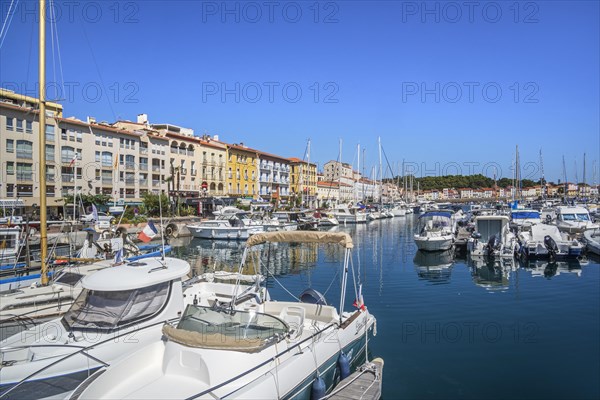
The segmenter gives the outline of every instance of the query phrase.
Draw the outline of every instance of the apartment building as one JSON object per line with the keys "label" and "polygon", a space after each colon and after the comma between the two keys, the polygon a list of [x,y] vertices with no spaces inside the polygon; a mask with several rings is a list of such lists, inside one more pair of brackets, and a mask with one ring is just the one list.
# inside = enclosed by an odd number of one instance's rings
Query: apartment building
{"label": "apartment building", "polygon": [[259,172],[258,177],[259,197],[265,200],[287,201],[292,193],[290,189],[290,178],[291,168],[289,160],[283,157],[260,151],[257,151]]}
{"label": "apartment building", "polygon": [[256,199],[258,196],[258,180],[259,160],[258,151],[250,148],[241,143],[239,144],[226,144],[226,166],[227,170],[226,175],[226,192],[229,196],[236,197],[243,197]]}
{"label": "apartment building", "polygon": [[301,195],[302,197],[302,201],[305,207],[314,208],[318,207],[317,200],[318,196],[317,191],[317,164],[307,162],[294,157],[293,157],[288,159],[291,168],[290,177],[290,189],[292,194]]}

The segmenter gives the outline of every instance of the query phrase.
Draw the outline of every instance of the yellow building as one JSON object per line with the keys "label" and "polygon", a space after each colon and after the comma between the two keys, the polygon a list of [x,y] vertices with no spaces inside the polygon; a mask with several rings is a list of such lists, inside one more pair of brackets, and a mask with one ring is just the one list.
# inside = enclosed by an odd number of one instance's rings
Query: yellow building
{"label": "yellow building", "polygon": [[227,181],[226,191],[229,196],[238,197],[248,197],[257,198],[258,166],[258,151],[250,148],[241,143],[239,144],[227,144],[227,164],[226,183]]}
{"label": "yellow building", "polygon": [[302,196],[302,200],[304,205],[312,208],[317,207],[317,168],[316,164],[306,162],[294,157],[289,159],[291,168],[290,177],[290,187],[292,195]]}

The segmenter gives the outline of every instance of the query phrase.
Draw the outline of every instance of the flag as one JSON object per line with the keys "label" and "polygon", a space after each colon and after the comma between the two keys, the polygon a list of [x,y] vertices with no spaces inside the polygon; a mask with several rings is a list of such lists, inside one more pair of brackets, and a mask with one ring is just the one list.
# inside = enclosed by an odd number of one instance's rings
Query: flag
{"label": "flag", "polygon": [[114,263],[117,264],[121,263],[123,260],[123,247],[116,252],[114,259]]}
{"label": "flag", "polygon": [[146,243],[150,242],[156,235],[158,232],[152,221],[148,221],[147,225],[144,228],[138,235],[138,239]]}
{"label": "flag", "polygon": [[70,162],[69,167],[73,167],[74,164],[78,157],[77,153],[75,153],[73,158]]}
{"label": "flag", "polygon": [[118,166],[119,160],[119,156],[118,152],[115,156],[115,160],[113,164],[113,169],[115,169],[116,170]]}
{"label": "flag", "polygon": [[93,220],[97,222],[98,220],[98,212],[96,207],[93,203],[92,205],[92,210]]}
{"label": "flag", "polygon": [[362,283],[360,286],[359,284],[358,297],[354,302],[353,305],[362,311],[364,311],[366,310],[366,306],[365,306],[362,294]]}

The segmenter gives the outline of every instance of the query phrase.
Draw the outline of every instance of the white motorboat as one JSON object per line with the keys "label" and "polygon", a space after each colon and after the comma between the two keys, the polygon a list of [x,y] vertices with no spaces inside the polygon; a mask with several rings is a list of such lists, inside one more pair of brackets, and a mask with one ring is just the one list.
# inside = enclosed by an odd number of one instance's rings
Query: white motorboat
{"label": "white motorboat", "polygon": [[67,311],[83,289],[80,283],[83,277],[100,270],[127,262],[137,261],[146,258],[159,256],[162,252],[167,253],[171,252],[171,246],[165,245],[164,250],[154,251],[120,260],[103,260],[91,263],[70,265],[65,266],[50,272],[51,283],[47,285],[41,285],[39,279],[35,280],[28,286],[4,291],[0,293],[1,302],[0,307],[0,340],[5,338],[26,328],[63,314]]}
{"label": "white motorboat", "polygon": [[590,229],[583,232],[583,240],[585,241],[587,249],[590,252],[597,255],[600,255],[600,227],[595,229]]}
{"label": "white motorboat", "polygon": [[11,267],[16,263],[20,255],[19,253],[22,248],[21,229],[18,227],[0,227],[0,268]]}
{"label": "white motorboat", "polygon": [[[167,399],[198,398],[202,399],[231,398],[257,399],[278,398],[309,399],[314,392],[313,398],[321,398],[334,387],[335,382],[349,373],[352,368],[361,364],[365,356],[366,341],[375,324],[375,319],[362,303],[362,296],[358,293],[357,308],[351,312],[340,312],[334,307],[326,304],[324,297],[314,290],[302,294],[298,302],[266,301],[251,311],[238,311],[234,313],[228,308],[212,308],[199,305],[188,305],[180,321],[164,325],[161,336],[157,334],[153,343],[91,376],[76,389],[73,399]],[[249,251],[264,243],[280,242],[295,243],[337,243],[344,248],[340,308],[344,311],[345,292],[353,239],[346,233],[292,231],[288,232],[270,232],[254,235],[249,239],[242,260],[246,259]]]}
{"label": "white motorboat", "polygon": [[529,229],[533,225],[542,223],[542,220],[540,212],[536,210],[524,209],[513,209],[510,213],[510,222],[511,228],[518,229],[516,230]]}
{"label": "white motorboat", "polygon": [[367,223],[367,215],[364,210],[357,206],[353,206],[349,207],[345,205],[340,205],[333,209],[329,212],[337,219],[340,224],[357,223]]}
{"label": "white motorboat", "polygon": [[[185,261],[173,258],[157,258],[145,259],[110,268],[106,268],[84,277],[81,282],[83,290],[72,306],[63,317],[46,322],[0,342],[1,375],[0,398],[26,399],[55,396],[69,392],[98,368],[111,364],[120,358],[160,338],[162,326],[165,322],[179,320],[186,304],[209,307],[215,307],[226,304],[237,309],[249,309],[268,298],[265,291],[258,286],[214,282],[214,276],[209,279],[197,279],[184,286],[183,279],[190,271],[190,265]],[[242,280],[234,277],[238,283]]]}
{"label": "white motorboat", "polygon": [[560,231],[564,232],[581,234],[586,230],[599,228],[598,224],[592,222],[591,218],[587,209],[583,207],[575,206],[561,206],[556,208],[556,220],[555,222]]}
{"label": "white motorboat", "polygon": [[429,211],[419,216],[414,236],[414,240],[419,250],[430,251],[438,251],[449,250],[453,245],[455,238],[455,233],[456,227],[453,220],[451,211]]}
{"label": "white motorboat", "polygon": [[556,225],[552,225],[539,223],[530,226],[530,230],[521,230],[518,234],[518,240],[520,244],[519,252],[523,257],[530,258],[549,258],[553,259],[576,258],[582,254],[584,246],[577,239],[570,239],[566,233],[561,233]]}
{"label": "white motorboat", "polygon": [[514,256],[517,249],[517,242],[514,233],[509,230],[509,220],[508,216],[500,215],[481,215],[474,218],[474,226],[475,230],[472,234],[467,243],[467,250],[472,257],[480,257],[485,256],[493,258],[498,257],[506,258]]}
{"label": "white motorboat", "polygon": [[289,212],[283,211],[274,211],[268,220],[263,222],[263,226],[265,231],[293,231],[298,229],[298,221],[293,219],[293,214]]}
{"label": "white motorboat", "polygon": [[253,234],[264,231],[263,224],[259,221],[253,221],[249,218],[247,213],[240,212],[234,213],[224,213],[219,215],[213,220],[207,220],[199,223],[186,226],[193,236],[197,238],[207,239],[228,240],[247,240]]}
{"label": "white motorboat", "polygon": [[314,215],[318,222],[318,226],[321,227],[328,227],[335,226],[339,225],[339,222],[332,213],[326,213],[316,212]]}
{"label": "white motorboat", "polygon": [[393,216],[397,216],[401,217],[406,216],[407,212],[407,210],[406,205],[402,204],[395,204],[390,210],[393,215]]}

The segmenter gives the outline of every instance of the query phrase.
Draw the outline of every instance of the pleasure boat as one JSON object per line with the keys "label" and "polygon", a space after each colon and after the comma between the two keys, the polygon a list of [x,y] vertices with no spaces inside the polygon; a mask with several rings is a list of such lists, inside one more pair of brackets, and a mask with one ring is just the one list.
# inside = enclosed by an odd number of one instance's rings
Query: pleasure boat
{"label": "pleasure boat", "polygon": [[556,219],[555,223],[559,230],[563,232],[580,234],[589,229],[595,229],[600,227],[598,224],[592,222],[591,218],[587,209],[583,207],[565,206],[561,206],[556,208]]}
{"label": "pleasure boat", "polygon": [[257,285],[240,284],[241,279],[233,277],[237,284],[215,282],[214,276],[198,278],[185,285],[183,280],[190,271],[190,265],[185,261],[173,258],[155,257],[132,262],[111,268],[106,268],[84,277],[81,281],[82,291],[66,314],[61,318],[54,319],[22,332],[0,342],[0,353],[1,367],[0,398],[15,399],[35,399],[66,394],[74,389],[77,385],[100,367],[106,367],[125,355],[153,342],[161,336],[161,329],[165,322],[179,320],[187,304],[206,308],[226,306],[236,309],[248,309],[268,299],[267,293]]}
{"label": "pleasure boat", "polygon": [[50,272],[51,283],[47,285],[41,285],[39,278],[27,286],[16,289],[6,290],[0,293],[0,340],[31,326],[38,324],[44,321],[65,314],[83,289],[81,285],[82,278],[102,269],[119,265],[125,262],[131,262],[158,256],[162,253],[166,254],[171,251],[171,246],[165,245],[164,250],[149,252],[145,254],[130,257],[124,260],[103,260],[91,263],[67,265]]}
{"label": "pleasure boat", "polygon": [[298,221],[292,218],[294,217],[298,218],[296,214],[295,217],[292,213],[284,211],[274,211],[271,215],[267,221],[263,222],[263,226],[265,231],[293,231],[298,229]]}
{"label": "pleasure boat", "polygon": [[316,212],[315,211],[314,216],[317,220],[318,227],[330,227],[339,225],[339,222],[332,213],[326,213]]}
{"label": "pleasure boat", "polygon": [[352,368],[363,363],[369,333],[374,329],[375,319],[362,302],[362,296],[358,293],[355,311],[344,312],[345,299],[352,239],[347,233],[332,233],[294,231],[290,232],[268,232],[254,235],[248,240],[242,260],[246,260],[249,251],[262,248],[264,243],[338,243],[344,250],[340,304],[339,310],[327,304],[324,296],[313,290],[305,291],[297,302],[279,301],[265,301],[252,310],[232,312],[230,308],[209,307],[191,304],[187,306],[180,321],[163,325],[162,336],[156,334],[154,342],[91,376],[76,389],[72,399],[170,399],[195,398],[204,399],[227,398],[262,399],[271,398],[292,398],[299,399],[322,398],[332,389],[339,378],[345,378]]}
{"label": "pleasure boat", "polygon": [[367,215],[364,210],[357,206],[352,206],[340,205],[335,208],[331,210],[331,214],[337,219],[340,224],[357,223],[367,223]]}
{"label": "pleasure boat", "polygon": [[523,229],[527,230],[533,225],[542,223],[542,220],[540,212],[536,210],[524,209],[513,209],[510,213],[510,227],[514,230],[518,231]]}
{"label": "pleasure boat", "polygon": [[213,220],[207,220],[199,223],[186,226],[193,236],[197,238],[207,239],[228,240],[247,240],[253,234],[264,231],[264,227],[262,223],[257,221],[252,221],[245,212],[237,212],[235,213],[224,213],[219,215]]}
{"label": "pleasure boat", "polygon": [[0,227],[0,268],[4,269],[8,267],[12,267],[20,257],[20,251],[22,248],[21,229],[18,227]]}
{"label": "pleasure boat", "polygon": [[526,258],[548,258],[553,259],[576,258],[582,255],[584,246],[576,239],[570,239],[566,233],[561,233],[556,225],[540,224],[531,225],[529,230],[523,230],[518,233],[519,249],[519,254]]}
{"label": "pleasure boat", "polygon": [[584,231],[583,236],[583,240],[585,241],[587,249],[590,252],[597,255],[600,255],[600,227],[595,229],[591,229]]}
{"label": "pleasure boat", "polygon": [[517,247],[517,242],[514,233],[509,230],[509,220],[508,216],[500,215],[481,215],[474,218],[474,231],[468,240],[467,245],[467,249],[471,257],[491,257],[489,258],[499,257],[503,258],[514,257]]}
{"label": "pleasure boat", "polygon": [[393,216],[397,216],[401,217],[406,216],[407,212],[407,209],[405,205],[403,204],[395,204],[390,210],[393,215]]}
{"label": "pleasure boat", "polygon": [[453,245],[455,238],[455,233],[456,227],[452,217],[452,211],[429,211],[419,216],[414,236],[414,240],[419,250],[430,251],[438,251],[449,250]]}

